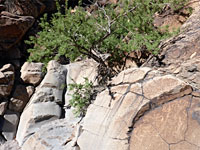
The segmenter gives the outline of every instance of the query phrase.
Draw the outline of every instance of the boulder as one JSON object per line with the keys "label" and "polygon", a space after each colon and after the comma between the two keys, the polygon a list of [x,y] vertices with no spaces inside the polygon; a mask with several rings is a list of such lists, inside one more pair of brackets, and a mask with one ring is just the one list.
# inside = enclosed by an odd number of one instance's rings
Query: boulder
{"label": "boulder", "polygon": [[[134,136],[135,126],[139,121],[141,117],[146,115],[158,108],[158,109],[168,105],[171,100],[176,103],[175,99],[180,99],[185,96],[189,100],[189,96],[191,99],[192,87],[174,76],[168,75],[162,75],[160,72],[152,70],[149,68],[131,68],[120,73],[117,77],[113,78],[113,83],[111,88],[105,90],[99,94],[93,104],[90,105],[85,116],[83,126],[83,131],[80,135],[77,143],[81,150],[91,150],[95,149],[100,150],[109,150],[113,149],[118,150],[127,150],[131,146],[128,140]],[[184,122],[176,128],[175,127],[178,123],[173,121],[175,116],[175,111],[170,113],[174,115],[169,116],[170,127],[174,128],[164,135],[167,137],[173,139],[175,134],[178,136],[182,136],[176,134],[183,133],[184,129],[187,125],[187,122]],[[149,142],[152,142],[151,138],[154,137],[158,138],[156,132],[147,132],[149,128],[145,129],[145,132],[142,127],[140,130],[144,131],[139,134],[141,138],[136,138],[142,145],[146,145],[141,143],[147,143],[149,137]],[[158,139],[155,139],[154,143],[150,143],[143,147],[137,148],[141,150],[150,148],[146,147],[150,144],[150,145],[154,144],[158,147],[154,147],[154,149],[164,149],[167,144],[163,142]],[[172,108],[178,111],[177,114],[183,111],[183,107],[185,108],[189,106],[189,104],[187,101],[186,104],[179,108]],[[176,106],[180,106],[183,101],[177,100],[179,102]],[[162,119],[158,119],[158,122],[162,124]],[[163,124],[163,128],[169,125],[167,124]],[[131,150],[132,149],[136,149],[136,146],[132,146]],[[179,141],[173,140],[172,139],[171,143]],[[158,118],[166,117],[160,115]],[[172,135],[172,131],[177,132]],[[145,133],[148,135],[143,135],[142,133]],[[171,112],[166,110],[165,112]],[[179,133],[178,129],[181,131]],[[144,141],[142,138],[144,136]],[[184,112],[181,114],[185,114]],[[166,130],[169,128],[165,128]],[[181,120],[177,119],[179,121]]]}
{"label": "boulder", "polygon": [[42,72],[44,65],[43,63],[36,63],[30,62],[32,63],[26,62],[25,62],[22,67],[21,70],[21,79],[26,83],[35,85],[35,86],[39,84],[43,78],[44,77],[44,73]]}
{"label": "boulder", "polygon": [[35,92],[26,106],[21,116],[21,117],[17,133],[16,139],[19,143],[20,147],[29,137],[29,136],[40,130],[41,125],[42,125],[51,121],[57,119],[61,117],[61,108],[60,106],[63,102],[63,85],[65,85],[66,76],[67,70],[65,66],[58,63],[58,62],[54,61],[50,61],[48,65],[47,72],[47,73],[43,80],[38,87],[37,87]]}
{"label": "boulder", "polygon": [[4,115],[4,120],[2,128],[2,134],[5,138],[7,140],[13,140],[15,137],[16,133],[19,120],[19,113],[14,112],[10,111],[6,111]]}
{"label": "boulder", "polygon": [[14,93],[11,99],[10,98],[9,109],[17,112],[22,112],[25,106],[28,102],[33,91],[27,91],[29,90],[33,90],[29,88],[32,86],[25,87],[27,86],[21,85],[17,85],[15,89]]}
{"label": "boulder", "polygon": [[0,70],[0,98],[5,98],[9,96],[12,90],[14,83],[15,75],[14,71],[14,67],[10,64],[7,64],[3,66]]}
{"label": "boulder", "polygon": [[0,14],[0,51],[5,50],[10,48],[14,45],[20,41],[26,32],[32,25],[34,22],[34,18],[30,16],[21,16],[15,15],[11,13],[4,11],[3,10]]}
{"label": "boulder", "polygon": [[[39,130],[29,137],[23,145],[22,148],[22,150],[65,150],[65,148],[66,144],[70,142],[72,139],[73,126],[69,125],[67,121],[64,119],[60,119],[58,120],[52,121],[42,126],[41,127]],[[45,143],[47,144],[44,144]]]}

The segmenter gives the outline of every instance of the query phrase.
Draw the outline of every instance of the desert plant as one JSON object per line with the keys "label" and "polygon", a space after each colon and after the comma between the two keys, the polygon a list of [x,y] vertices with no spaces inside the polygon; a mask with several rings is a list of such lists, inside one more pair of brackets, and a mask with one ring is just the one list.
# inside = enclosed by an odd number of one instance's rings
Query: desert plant
{"label": "desert plant", "polygon": [[72,83],[74,84],[69,84],[69,90],[74,94],[71,94],[72,97],[69,102],[70,104],[74,109],[74,114],[77,116],[84,116],[86,112],[87,108],[91,102],[91,99],[93,92],[92,93],[93,86],[92,82],[89,81],[88,78],[85,78],[85,82],[82,84]]}
{"label": "desert plant", "polygon": [[[64,55],[72,61],[76,59],[79,55],[90,57],[105,67],[107,67],[109,63],[105,63],[103,56],[107,53],[111,55],[109,59],[111,63],[116,62],[120,62],[125,52],[129,52],[137,50],[157,55],[159,52],[158,44],[159,46],[160,41],[170,36],[169,32],[162,32],[153,25],[153,17],[156,12],[160,12],[165,5],[171,4],[173,9],[178,9],[184,5],[187,0],[135,0],[131,1],[127,0],[123,0],[116,4],[98,5],[97,1],[93,6],[96,6],[96,10],[90,13],[83,8],[84,7],[77,6],[75,10],[70,9],[66,9],[65,14],[61,14],[59,11],[53,15],[48,23],[46,14],[42,19],[40,24],[42,31],[38,33],[36,37],[31,36],[27,44],[34,44],[33,48],[28,50],[30,53],[29,61],[38,61],[46,63],[50,60],[59,58],[59,56]],[[127,38],[128,36],[128,40],[124,40]]]}

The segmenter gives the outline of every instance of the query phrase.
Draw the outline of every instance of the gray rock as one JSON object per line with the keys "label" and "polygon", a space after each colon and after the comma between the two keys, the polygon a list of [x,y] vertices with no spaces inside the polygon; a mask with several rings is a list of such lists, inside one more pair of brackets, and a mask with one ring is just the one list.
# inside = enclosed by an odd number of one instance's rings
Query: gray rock
{"label": "gray rock", "polygon": [[61,114],[61,109],[59,105],[62,104],[63,100],[62,101],[63,95],[63,87],[61,86],[65,85],[66,75],[67,71],[66,67],[62,65],[55,61],[50,61],[48,65],[47,72],[47,73],[43,80],[38,87],[37,87],[35,92],[26,106],[21,116],[21,117],[16,138],[20,145],[21,146],[27,140],[29,136],[40,130],[41,125],[42,125],[56,119],[60,118]]}
{"label": "gray rock", "polygon": [[11,140],[13,141],[8,141],[4,143],[4,144],[0,146],[0,150],[21,150],[21,149],[18,144],[16,140]]}
{"label": "gray rock", "polygon": [[42,126],[41,127],[39,130],[29,137],[23,145],[22,148],[22,150],[61,150],[65,150],[65,145],[72,140],[72,135],[73,129],[74,127],[68,124],[68,122],[64,119],[60,119],[58,120],[52,121]]}
{"label": "gray rock", "polygon": [[6,111],[5,115],[4,116],[4,121],[2,129],[2,132],[3,136],[7,139],[5,140],[13,140],[16,134],[18,124],[19,120],[19,114],[15,112],[10,111]]}

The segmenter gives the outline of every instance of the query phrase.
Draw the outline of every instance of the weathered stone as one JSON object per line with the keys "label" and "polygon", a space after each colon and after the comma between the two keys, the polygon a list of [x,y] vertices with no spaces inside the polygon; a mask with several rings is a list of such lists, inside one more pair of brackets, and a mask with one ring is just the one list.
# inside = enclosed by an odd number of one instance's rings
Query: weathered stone
{"label": "weathered stone", "polygon": [[161,94],[170,93],[177,93],[181,92],[181,88],[182,90],[186,84],[182,81],[170,75],[167,75],[163,77],[157,77],[149,81],[144,83],[143,85],[144,95],[145,97],[152,100],[156,98],[156,97],[160,97],[163,95]]}
{"label": "weathered stone", "polygon": [[44,73],[42,71],[43,66],[44,68],[44,64],[42,63],[36,63],[30,62],[32,63],[26,62],[25,62],[22,67],[21,70],[21,77],[24,82],[27,83],[35,85],[38,85],[41,81],[44,75]]}
{"label": "weathered stone", "polygon": [[5,112],[8,104],[8,102],[6,101],[2,102],[0,102],[0,115],[4,115]]}
{"label": "weathered stone", "polygon": [[4,4],[6,7],[6,11],[7,11],[13,14],[23,16],[32,16],[36,18],[44,11],[45,7],[45,5],[44,4],[39,1],[41,0],[28,0],[24,1],[16,0],[9,1],[11,0],[6,0],[4,3]]}
{"label": "weathered stone", "polygon": [[41,125],[42,125],[50,121],[60,118],[61,114],[61,108],[56,103],[52,102],[45,102],[41,103],[37,103],[29,104],[28,105],[23,112],[21,116],[19,125],[17,133],[16,139],[19,143],[20,147],[28,138],[28,137],[40,129]]}
{"label": "weathered stone", "polygon": [[[134,124],[142,116],[153,108],[158,107],[163,103],[163,107],[168,107],[164,104],[172,100],[189,94],[192,92],[192,88],[188,85],[182,81],[172,76],[161,76],[157,71],[153,71],[148,68],[134,68],[123,72],[113,79],[114,82],[119,82],[116,85],[105,90],[99,94],[93,104],[90,105],[85,116],[83,126],[83,131],[78,140],[78,144],[80,149],[87,150],[93,149],[95,144],[95,149],[102,150],[107,150],[113,149],[126,150],[130,146],[128,140],[131,136],[127,133],[131,133]],[[159,120],[158,127],[159,129],[159,123],[163,123],[163,127],[169,125],[171,129],[168,134],[164,132],[162,136],[169,136],[168,139],[176,142],[176,138],[170,136],[171,132],[175,132],[181,137],[180,140],[182,140],[183,134],[186,128],[187,124],[187,116],[186,116],[181,119],[186,121],[184,125],[180,124],[181,128],[173,128],[177,122],[170,122],[170,118],[176,117],[174,110],[175,111],[183,112],[183,114],[188,115],[184,109],[190,105],[188,101],[190,100],[186,99],[186,104],[179,108],[172,107],[168,108],[173,110],[169,116],[165,116],[164,123]],[[168,149],[168,145],[159,135],[162,133],[157,133],[157,130],[150,126],[144,127],[152,130],[147,132],[147,136],[143,136],[145,137],[144,143],[146,142],[150,149]],[[155,137],[156,141],[152,144],[147,142],[151,142],[152,136]],[[138,142],[138,144],[144,146],[139,148],[136,145],[136,149],[144,148],[145,146],[141,143]],[[178,107],[182,101],[175,106]],[[143,131],[142,127],[141,131],[136,131],[139,132]],[[164,110],[168,112],[167,108]],[[88,141],[85,139],[91,139]],[[182,133],[180,135],[177,133]],[[140,75],[139,77],[136,75]],[[126,74],[124,73],[129,72]],[[182,114],[178,113],[180,115]]]}
{"label": "weathered stone", "polygon": [[181,142],[176,144],[170,145],[170,150],[198,150],[200,149],[196,146],[185,141]]}
{"label": "weathered stone", "polygon": [[12,14],[8,12],[2,11],[0,14],[0,51],[3,49],[8,49],[10,48],[21,40],[23,36],[26,32],[32,25],[34,21],[34,18],[30,16],[20,16]]}
{"label": "weathered stone", "polygon": [[29,97],[30,98],[33,94],[35,90],[36,89],[32,86],[27,86],[26,89],[27,92]]}
{"label": "weathered stone", "polygon": [[3,123],[2,132],[3,136],[7,139],[5,140],[13,140],[15,137],[16,133],[19,120],[19,114],[14,112],[8,111],[7,110],[4,116],[4,120],[5,119]]}
{"label": "weathered stone", "polygon": [[0,70],[0,97],[6,97],[10,95],[12,88],[14,84],[15,73],[14,72],[14,67],[10,64],[6,64],[8,65],[4,65]]}
{"label": "weathered stone", "polygon": [[145,75],[150,71],[150,68],[143,68],[139,70],[136,68],[131,68],[129,69],[128,69],[124,71],[123,71],[120,73],[119,74],[117,77],[112,80],[112,84],[128,83],[133,83],[138,81],[144,79]]}
{"label": "weathered stone", "polygon": [[10,71],[14,72],[14,66],[10,64],[5,64],[0,70],[1,72],[5,72]]}
{"label": "weathered stone", "polygon": [[11,99],[10,98],[9,109],[17,112],[22,112],[22,111],[27,103],[28,103],[30,97],[27,90],[26,86],[22,85],[17,85],[13,95]]}
{"label": "weathered stone", "polygon": [[23,145],[22,148],[22,150],[51,150],[49,149],[56,150],[65,150],[65,145],[72,140],[72,138],[71,136],[73,131],[73,127],[69,125],[67,121],[65,120],[60,120],[62,119],[58,120],[52,121],[42,126],[41,127],[38,131],[29,137]]}
{"label": "weathered stone", "polygon": [[61,109],[59,105],[60,104],[62,104],[63,92],[63,85],[65,85],[67,71],[66,66],[64,66],[55,61],[50,61],[48,65],[47,72],[47,73],[43,80],[38,87],[37,87],[35,92],[26,106],[21,116],[21,117],[16,138],[20,145],[20,146],[27,140],[29,136],[33,134],[39,130],[41,125],[61,117]]}
{"label": "weathered stone", "polygon": [[0,146],[0,150],[21,150],[21,149],[18,144],[16,140],[14,140],[10,141],[12,140],[8,141],[2,145]]}
{"label": "weathered stone", "polygon": [[185,134],[185,140],[192,144],[192,145],[196,145],[196,146],[200,147],[200,140],[199,142],[200,134],[200,98],[193,98],[192,101],[190,108],[189,106],[188,115],[188,126],[187,130]]}

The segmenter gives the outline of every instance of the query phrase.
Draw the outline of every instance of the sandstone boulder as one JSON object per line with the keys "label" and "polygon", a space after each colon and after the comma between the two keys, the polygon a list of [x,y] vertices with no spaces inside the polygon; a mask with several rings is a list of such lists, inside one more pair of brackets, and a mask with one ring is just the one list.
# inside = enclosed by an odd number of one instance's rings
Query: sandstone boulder
{"label": "sandstone boulder", "polygon": [[0,14],[0,51],[11,48],[11,47],[17,43],[21,40],[23,36],[26,32],[32,25],[34,22],[34,18],[30,16],[21,16],[15,15],[5,11],[2,11]]}
{"label": "sandstone boulder", "polygon": [[21,79],[26,83],[36,85],[34,86],[38,85],[41,81],[44,75],[44,72],[43,74],[42,70],[44,66],[44,64],[42,63],[36,63],[30,62],[32,63],[26,62],[25,62],[22,67],[21,70]]}

